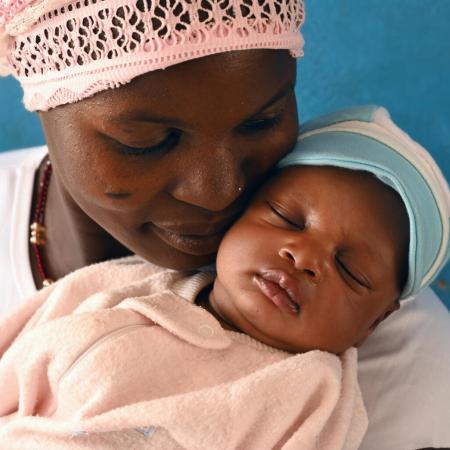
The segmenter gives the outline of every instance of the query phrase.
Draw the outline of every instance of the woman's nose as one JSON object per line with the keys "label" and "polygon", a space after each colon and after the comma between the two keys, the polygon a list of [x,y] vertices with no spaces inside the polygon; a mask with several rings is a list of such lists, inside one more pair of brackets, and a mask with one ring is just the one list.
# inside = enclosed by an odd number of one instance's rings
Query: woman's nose
{"label": "woman's nose", "polygon": [[225,147],[218,147],[214,150],[204,151],[203,154],[187,163],[182,168],[176,184],[171,191],[172,196],[181,201],[212,211],[220,211],[225,209],[229,206],[241,195],[247,184],[246,178],[242,172],[242,163],[241,158]]}
{"label": "woman's nose", "polygon": [[320,283],[323,275],[324,263],[323,252],[318,248],[319,246],[311,242],[305,243],[293,243],[285,245],[279,250],[279,256],[284,259],[289,261],[294,267],[298,271],[304,274],[315,284]]}

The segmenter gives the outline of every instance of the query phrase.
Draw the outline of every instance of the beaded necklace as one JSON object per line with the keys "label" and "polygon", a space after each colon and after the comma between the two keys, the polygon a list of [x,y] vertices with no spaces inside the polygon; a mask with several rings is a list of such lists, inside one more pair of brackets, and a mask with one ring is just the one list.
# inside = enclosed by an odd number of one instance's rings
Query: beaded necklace
{"label": "beaded necklace", "polygon": [[44,287],[53,283],[53,280],[47,277],[44,267],[41,254],[40,248],[46,245],[45,211],[47,199],[48,189],[52,172],[52,166],[50,161],[47,161],[42,180],[39,185],[38,198],[33,222],[30,227],[30,242],[35,256],[38,269],[41,280]]}

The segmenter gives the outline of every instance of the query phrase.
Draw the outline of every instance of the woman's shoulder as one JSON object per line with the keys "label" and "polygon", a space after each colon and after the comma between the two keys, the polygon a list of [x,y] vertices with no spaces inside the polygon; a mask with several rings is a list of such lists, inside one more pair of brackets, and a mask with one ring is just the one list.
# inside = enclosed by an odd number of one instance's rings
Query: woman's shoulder
{"label": "woman's shoulder", "polygon": [[8,151],[0,153],[0,194],[3,198],[10,195],[13,191],[20,187],[31,185],[34,179],[34,174],[48,151],[46,146],[36,147],[18,150]]}
{"label": "woman's shoulder", "polygon": [[38,146],[40,147],[35,147],[16,150],[8,151],[0,153],[0,172],[15,171],[22,168],[34,171],[47,153],[47,146]]}
{"label": "woman's shoulder", "polygon": [[0,153],[0,219],[2,219],[2,224],[5,225],[5,220],[12,221],[14,226],[19,226],[24,221],[28,221],[29,215],[29,209],[36,170],[47,153],[47,147],[44,146],[27,149],[11,151]]}

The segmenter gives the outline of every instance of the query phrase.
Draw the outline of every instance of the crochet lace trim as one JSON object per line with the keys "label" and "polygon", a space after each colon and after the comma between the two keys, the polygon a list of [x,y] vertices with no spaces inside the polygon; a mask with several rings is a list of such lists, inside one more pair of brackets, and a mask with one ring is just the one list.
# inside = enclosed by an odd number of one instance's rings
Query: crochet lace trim
{"label": "crochet lace trim", "polygon": [[161,66],[175,59],[202,53],[202,48],[209,41],[220,39],[235,44],[241,41],[261,40],[261,35],[279,37],[286,34],[297,33],[304,16],[302,1],[274,0],[136,0],[132,2],[125,0],[80,0],[42,15],[30,33],[17,36],[8,60],[18,78],[46,75],[50,72],[62,72],[71,69],[89,66],[97,61],[106,62],[127,57],[134,53],[146,54],[158,59]]}

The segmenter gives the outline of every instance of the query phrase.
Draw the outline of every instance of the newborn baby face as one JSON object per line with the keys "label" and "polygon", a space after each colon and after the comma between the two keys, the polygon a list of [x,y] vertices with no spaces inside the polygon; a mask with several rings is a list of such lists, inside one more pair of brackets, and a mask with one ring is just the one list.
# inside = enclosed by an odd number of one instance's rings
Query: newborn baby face
{"label": "newborn baby face", "polygon": [[302,352],[318,349],[338,354],[350,347],[361,343],[385,317],[397,308],[407,264],[408,234],[408,218],[400,197],[371,174],[339,168],[298,166],[284,169],[261,190],[248,209],[226,235],[220,246],[217,258],[217,278],[209,299],[211,307],[221,319],[266,344],[292,352]]}

